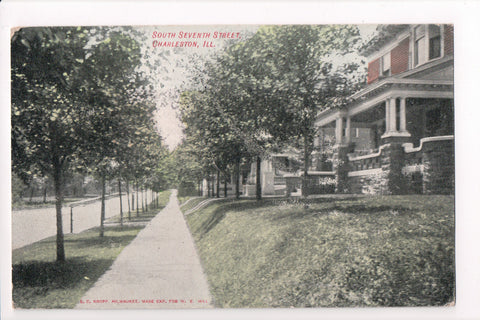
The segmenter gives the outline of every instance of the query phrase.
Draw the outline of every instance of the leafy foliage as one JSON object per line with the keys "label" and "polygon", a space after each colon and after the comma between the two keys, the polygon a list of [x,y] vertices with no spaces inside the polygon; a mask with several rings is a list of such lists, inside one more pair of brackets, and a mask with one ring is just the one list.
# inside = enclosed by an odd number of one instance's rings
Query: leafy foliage
{"label": "leafy foliage", "polygon": [[287,26],[263,26],[250,38],[242,42],[230,46],[203,70],[204,77],[202,90],[193,92],[184,92],[181,103],[182,119],[186,127],[187,142],[202,156],[198,158],[207,159],[221,171],[225,171],[241,158],[264,156],[289,144],[304,148],[304,170],[307,171],[310,155],[313,150],[313,138],[318,134],[314,123],[318,112],[327,107],[342,105],[347,96],[359,87],[359,78],[355,76],[360,66],[355,63],[346,63],[335,67],[330,58],[335,54],[343,54],[354,51],[360,39],[356,26],[340,26],[287,25]]}
{"label": "leafy foliage", "polygon": [[27,185],[34,174],[52,177],[55,187],[57,214],[57,248],[58,260],[64,260],[63,235],[61,224],[61,209],[66,176],[76,169],[85,172],[86,168],[102,179],[104,186],[106,179],[121,175],[147,183],[145,177],[154,173],[163,151],[160,137],[154,128],[152,96],[148,78],[139,69],[142,59],[139,44],[132,37],[134,32],[126,28],[23,28],[12,37],[12,169]]}

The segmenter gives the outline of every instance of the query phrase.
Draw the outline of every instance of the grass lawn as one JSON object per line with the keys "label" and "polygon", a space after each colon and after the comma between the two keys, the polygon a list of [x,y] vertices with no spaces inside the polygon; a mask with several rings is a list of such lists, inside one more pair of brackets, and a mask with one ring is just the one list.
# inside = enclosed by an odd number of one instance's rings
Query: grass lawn
{"label": "grass lawn", "polygon": [[[48,238],[39,242],[12,251],[12,265],[13,299],[15,308],[73,308],[90,287],[94,284],[99,277],[104,274],[124,247],[134,239],[143,226],[110,226],[106,225],[104,238],[100,238],[98,228],[93,228],[77,234],[65,234],[65,242],[66,262],[55,262],[56,246],[55,237]],[[152,219],[161,209],[153,209],[140,215],[141,219]],[[160,207],[164,207],[168,201],[170,191],[160,193]]]}
{"label": "grass lawn", "polygon": [[215,302],[216,307],[327,307],[350,306],[420,306],[443,305],[454,300],[454,196],[376,196],[344,199],[324,199],[308,200],[308,208],[299,200],[264,200],[259,202],[252,200],[227,200],[216,202],[186,217],[196,242]]}

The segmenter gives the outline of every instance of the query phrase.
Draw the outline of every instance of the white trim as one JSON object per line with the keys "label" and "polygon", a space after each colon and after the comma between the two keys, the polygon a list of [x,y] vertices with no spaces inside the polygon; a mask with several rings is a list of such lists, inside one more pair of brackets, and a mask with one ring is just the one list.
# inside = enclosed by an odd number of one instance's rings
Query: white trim
{"label": "white trim", "polygon": [[394,137],[411,137],[411,134],[409,132],[403,131],[389,131],[391,132],[387,132],[382,135],[381,138]]}
{"label": "white trim", "polygon": [[385,148],[390,146],[392,144],[385,144],[381,146],[380,145],[378,152],[366,155],[354,157],[349,154],[347,156],[349,160],[350,161],[354,161],[366,159],[373,158],[377,157],[381,155],[381,151]]}
{"label": "white trim", "polygon": [[[307,174],[310,175],[329,175],[334,176],[336,175],[336,171],[308,171]],[[300,175],[301,176],[303,175],[303,171]]]}
{"label": "white trim", "polygon": [[402,173],[405,174],[418,172],[422,172],[423,174],[424,169],[424,165],[420,164],[418,165],[412,165],[406,166],[402,168]]}
{"label": "white trim", "polygon": [[420,79],[400,78],[394,77],[390,77],[381,80],[373,84],[351,96],[351,98],[355,100],[369,92],[374,90],[386,84],[401,84],[424,85],[453,85],[453,80],[436,80]]}
{"label": "white trim", "polygon": [[349,111],[349,115],[352,116],[368,110],[384,102],[388,99],[391,94],[388,92],[384,92],[384,93],[372,99],[367,100],[357,105],[352,107]]}
{"label": "white trim", "polygon": [[340,113],[340,111],[331,112],[332,109],[328,109],[318,115],[317,118],[321,118],[323,114],[323,113],[327,113],[330,112],[332,113],[331,114],[323,118],[316,121],[315,124],[316,126],[321,127],[325,126],[325,125],[330,123],[334,121],[339,117]]}
{"label": "white trim", "polygon": [[447,135],[443,136],[440,136],[428,137],[420,139],[420,144],[419,146],[415,148],[413,147],[413,143],[405,143],[401,145],[403,146],[405,153],[419,152],[423,147],[423,144],[426,143],[430,142],[441,141],[454,140],[454,136],[452,135]]}
{"label": "white trim", "polygon": [[399,89],[389,89],[389,90],[371,100],[367,100],[355,106],[351,107],[348,113],[349,116],[353,116],[360,113],[365,111],[381,103],[387,99],[393,96],[397,97],[414,98],[437,98],[454,99],[454,94],[450,91],[431,91],[425,90],[421,91],[417,90]]}
{"label": "white trim", "polygon": [[379,174],[383,172],[382,169],[383,168],[373,168],[375,169],[371,169],[355,171],[348,172],[348,177],[364,176],[371,175]]}
{"label": "white trim", "polygon": [[[352,116],[365,111],[385,101],[393,96],[397,97],[414,98],[445,98],[454,99],[453,91],[438,91],[406,89],[391,88],[379,95],[351,107],[345,115],[348,116]],[[423,85],[442,85],[453,86],[453,80],[432,80],[414,79],[389,77],[371,85],[351,96],[352,99],[356,100],[372,91],[377,89],[386,84],[400,84]],[[317,115],[316,126],[322,127],[336,120],[344,111],[327,109]]]}

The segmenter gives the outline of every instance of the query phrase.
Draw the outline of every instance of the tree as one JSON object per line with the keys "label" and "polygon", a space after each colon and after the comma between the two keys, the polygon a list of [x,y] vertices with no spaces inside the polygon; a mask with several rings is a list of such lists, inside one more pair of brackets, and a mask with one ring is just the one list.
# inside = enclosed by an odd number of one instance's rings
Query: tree
{"label": "tree", "polygon": [[[56,200],[57,246],[57,261],[65,260],[61,211],[63,199],[66,173],[89,166],[102,179],[104,192],[106,178],[118,173],[112,164],[120,162],[131,147],[144,138],[145,134],[152,135],[153,122],[152,117],[154,108],[150,101],[148,82],[137,69],[140,63],[140,51],[137,43],[127,34],[116,29],[102,28],[23,28],[12,37],[12,170],[26,181],[35,174],[50,176],[54,185]],[[102,203],[101,226],[104,218],[104,200]]]}
{"label": "tree", "polygon": [[[357,28],[353,26],[337,26],[292,25],[261,27],[253,37],[244,42],[231,47],[218,59],[216,65],[209,74],[209,80],[212,84],[207,88],[217,102],[222,115],[232,115],[233,128],[238,127],[243,134],[247,149],[257,156],[257,163],[260,164],[258,154],[291,143],[303,148],[304,162],[304,187],[306,186],[310,156],[313,149],[313,139],[316,134],[315,121],[318,112],[332,104],[334,99],[348,96],[358,85],[359,77],[355,78],[355,72],[359,67],[356,63],[334,66],[330,57],[336,53],[344,54],[354,49],[360,38]],[[245,131],[252,135],[245,139]],[[307,194],[307,187],[303,190],[303,194]]]}
{"label": "tree", "polygon": [[262,94],[266,102],[263,106],[270,108],[269,119],[264,122],[265,130],[281,143],[292,142],[303,149],[304,166],[303,171],[304,180],[302,194],[307,195],[308,168],[313,147],[313,140],[317,133],[315,122],[318,112],[330,106],[331,99],[345,97],[351,93],[357,85],[358,80],[354,75],[359,66],[354,63],[335,67],[329,57],[337,53],[344,54],[353,49],[360,39],[358,30],[355,26],[337,25],[333,26],[329,25],[296,25],[294,26],[278,26],[261,28],[256,36],[252,38],[254,55],[257,61],[256,66],[264,65],[258,82],[267,94]]}
{"label": "tree", "polygon": [[[150,105],[143,102],[150,97],[143,88],[148,82],[137,72],[141,59],[139,44],[128,35],[122,32],[100,29],[103,40],[91,48],[85,63],[85,85],[88,89],[87,95],[89,110],[89,116],[83,126],[85,141],[81,155],[94,174],[98,176],[102,182],[102,199],[100,225],[100,236],[103,236],[104,230],[103,223],[105,216],[105,184],[107,180],[118,176],[120,172],[120,162],[128,156],[129,146],[132,142],[136,143],[142,135],[145,122],[151,121],[152,109]],[[139,127],[132,127],[133,123]]]}
{"label": "tree", "polygon": [[79,146],[78,134],[85,116],[84,104],[78,98],[81,94],[81,70],[85,57],[84,47],[87,41],[88,29],[80,28],[23,28],[14,34],[11,42],[12,60],[12,169],[22,177],[36,171],[53,179],[56,200],[57,248],[57,261],[65,260],[61,211],[63,199],[64,175],[71,165]]}

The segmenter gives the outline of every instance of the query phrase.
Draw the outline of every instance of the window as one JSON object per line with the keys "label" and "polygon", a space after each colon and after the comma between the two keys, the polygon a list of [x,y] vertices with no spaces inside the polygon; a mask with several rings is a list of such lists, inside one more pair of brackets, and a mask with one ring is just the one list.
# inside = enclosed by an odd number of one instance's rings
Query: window
{"label": "window", "polygon": [[414,31],[414,65],[423,64],[425,61],[426,56],[425,51],[425,27],[426,26],[423,25],[416,27]]}
{"label": "window", "polygon": [[437,58],[441,56],[441,36],[440,27],[437,25],[429,25],[429,59],[432,59]]}
{"label": "window", "polygon": [[391,62],[391,56],[390,52],[381,57],[381,75],[384,76],[390,76]]}
{"label": "window", "polygon": [[414,54],[413,58],[414,66],[420,65],[428,61],[442,56],[442,36],[441,29],[439,25],[422,25],[415,27],[413,39],[414,52],[412,53]]}

